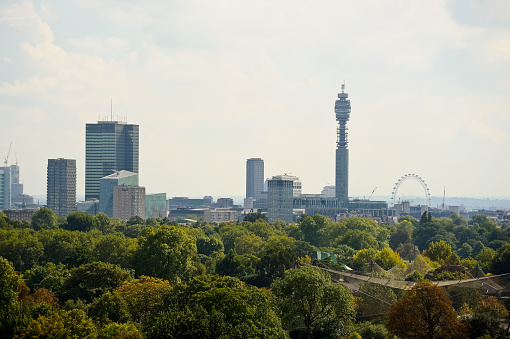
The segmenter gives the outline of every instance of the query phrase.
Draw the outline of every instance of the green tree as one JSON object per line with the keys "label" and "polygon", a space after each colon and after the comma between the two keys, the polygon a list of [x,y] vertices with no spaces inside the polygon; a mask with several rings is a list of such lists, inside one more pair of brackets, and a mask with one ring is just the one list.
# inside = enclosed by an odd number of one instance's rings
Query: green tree
{"label": "green tree", "polygon": [[261,254],[260,260],[257,265],[257,270],[258,274],[261,279],[260,284],[263,286],[269,286],[276,278],[283,277],[285,271],[293,267],[294,263],[297,258],[291,247],[287,247],[280,243],[272,246],[266,246]]}
{"label": "green tree", "polygon": [[152,321],[148,333],[149,338],[287,338],[288,336],[282,328],[280,320],[277,315],[271,295],[256,288],[246,285],[234,278],[207,275],[195,277],[186,284],[178,284],[173,291],[169,311],[163,314]]}
{"label": "green tree", "polygon": [[423,276],[420,272],[416,271],[413,271],[406,276],[404,280],[407,281],[418,282],[422,282],[424,281],[424,277]]}
{"label": "green tree", "polygon": [[164,310],[164,302],[173,290],[168,281],[162,279],[144,276],[142,276],[138,279],[135,279],[131,281],[126,281],[119,286],[116,291],[126,302],[127,307],[132,316],[134,321],[144,323],[144,324],[153,319],[156,315]]}
{"label": "green tree", "polygon": [[252,255],[238,255],[235,250],[236,249],[231,249],[228,254],[221,259],[217,262],[215,270],[217,274],[230,276],[235,277],[241,277],[255,273],[255,268],[258,258]]}
{"label": "green tree", "polygon": [[500,319],[492,317],[486,314],[473,314],[475,315],[461,317],[461,322],[469,326],[469,338],[485,339],[500,338],[505,338],[505,331],[500,325]]}
{"label": "green tree", "polygon": [[92,252],[96,260],[104,262],[118,265],[125,268],[131,267],[132,258],[137,246],[137,240],[135,239],[125,237],[123,234],[115,233],[117,234],[110,234],[103,236],[101,236],[95,244]]}
{"label": "green tree", "polygon": [[123,323],[131,320],[131,316],[128,308],[128,304],[120,294],[115,292],[106,292],[101,297],[94,299],[88,308],[88,315],[92,317],[97,322],[103,325],[112,322]]}
{"label": "green tree", "polygon": [[44,250],[44,254],[41,261],[57,263],[62,263],[71,267],[76,267],[82,264],[92,262],[94,259],[92,253],[93,242],[96,240],[92,238],[92,232],[81,232],[59,229],[57,230],[44,230],[37,232],[38,240],[43,244]]}
{"label": "green tree", "polygon": [[135,253],[133,259],[133,267],[135,268],[137,275],[145,275],[164,279],[173,283],[189,279],[194,271],[193,261],[193,257],[197,254],[196,239],[190,235],[185,228],[173,226],[162,225],[160,228],[156,229],[149,227],[145,236],[141,237],[139,241],[139,248]]}
{"label": "green tree", "polygon": [[2,256],[11,261],[15,268],[20,271],[24,271],[38,264],[42,257],[44,252],[43,244],[36,237],[31,230],[11,230],[8,238],[0,242],[0,252]]}
{"label": "green tree", "polygon": [[425,256],[429,257],[431,260],[436,261],[441,264],[445,264],[452,265],[459,264],[459,259],[452,250],[452,246],[441,240],[438,242],[433,242],[429,244],[429,248],[425,252]]}
{"label": "green tree", "polygon": [[255,255],[258,251],[262,244],[263,240],[262,238],[254,234],[245,234],[236,238],[234,242],[236,252],[241,255],[246,254],[251,255]]}
{"label": "green tree", "polygon": [[238,225],[228,222],[230,223],[224,223],[220,224],[219,234],[224,245],[224,250],[228,253],[231,249],[235,248],[235,241],[238,236],[249,234],[254,234],[240,225]]}
{"label": "green tree", "polygon": [[366,323],[362,324],[360,329],[358,329],[359,335],[360,333],[361,338],[368,339],[385,339],[389,338],[389,335],[388,331],[383,324],[377,324]]}
{"label": "green tree", "polygon": [[397,248],[402,245],[407,243],[410,242],[411,238],[411,233],[405,229],[397,229],[396,232],[392,233],[390,236],[389,244],[391,248],[395,250]]}
{"label": "green tree", "polygon": [[73,300],[80,299],[90,303],[94,299],[99,297],[105,293],[114,290],[123,282],[132,278],[130,272],[116,265],[99,262],[93,262],[95,263],[85,264],[77,268],[72,269],[69,278],[66,279],[62,288],[62,296],[64,300],[73,299]]}
{"label": "green tree", "polygon": [[140,224],[145,224],[145,220],[138,216],[134,216],[130,218],[126,223],[127,226],[135,225]]}
{"label": "green tree", "polygon": [[83,311],[79,310],[72,310],[66,312],[61,315],[57,314],[49,318],[42,316],[37,319],[32,321],[20,337],[21,339],[46,338],[71,338],[96,339],[96,329],[91,319],[87,317]]}
{"label": "green tree", "polygon": [[252,222],[253,223],[259,220],[260,219],[267,222],[268,221],[267,216],[266,214],[263,214],[259,212],[254,212],[256,213],[249,213],[245,214],[244,219],[244,221]]}
{"label": "green tree", "polygon": [[322,245],[323,240],[329,220],[325,216],[319,215],[309,216],[311,215],[306,215],[301,218],[298,225],[301,231],[304,236],[304,240],[310,243],[311,245],[320,246]]}
{"label": "green tree", "polygon": [[484,272],[489,272],[491,268],[491,264],[496,254],[496,252],[491,248],[485,247],[476,255],[476,259]]}
{"label": "green tree", "polygon": [[284,326],[292,332],[303,332],[307,338],[311,338],[314,333],[323,337],[343,335],[347,334],[347,328],[351,323],[354,317],[353,301],[351,293],[342,285],[332,283],[329,275],[314,267],[306,266],[297,269],[286,271],[284,277],[275,281],[270,287],[277,299],[277,303],[281,311]]}
{"label": "green tree", "polygon": [[88,213],[76,211],[70,213],[67,217],[67,224],[66,229],[73,231],[87,232],[97,227],[97,219],[92,215]]}
{"label": "green tree", "polygon": [[198,236],[196,242],[197,250],[198,254],[203,254],[208,256],[215,252],[224,253],[224,247],[220,237],[216,234],[210,236]]}
{"label": "green tree", "polygon": [[40,288],[45,288],[55,293],[58,293],[63,285],[65,280],[70,274],[70,272],[65,265],[61,264],[60,263],[56,265],[50,262],[43,266],[38,265],[31,269],[26,271],[23,275],[27,285],[32,291],[34,291]]}
{"label": "green tree", "polygon": [[426,211],[421,215],[420,222],[419,221],[420,226],[432,221],[432,216],[430,212]]}
{"label": "green tree", "polygon": [[396,265],[403,262],[402,258],[400,258],[399,254],[395,252],[388,248],[381,249],[383,250],[378,251],[374,258],[378,265],[380,265],[383,269],[388,270],[392,268]]}
{"label": "green tree", "polygon": [[54,212],[54,211],[46,207],[42,207],[33,214],[31,220],[32,228],[36,230],[47,229],[54,229],[58,228],[58,221],[57,217]]}
{"label": "green tree", "polygon": [[359,271],[363,270],[365,265],[371,262],[375,257],[377,253],[376,249],[371,248],[367,248],[369,249],[364,249],[360,250],[354,254],[353,259],[353,268]]}
{"label": "green tree", "polygon": [[13,266],[6,258],[0,257],[0,309],[10,306],[15,304],[17,300],[19,291],[19,286],[22,281],[21,277],[16,273]]}
{"label": "green tree", "polygon": [[99,335],[97,339],[122,339],[120,338],[127,339],[143,339],[143,337],[138,330],[134,324],[129,322],[125,323],[120,323],[114,322],[108,324],[104,326]]}
{"label": "green tree", "polygon": [[347,231],[343,237],[339,237],[335,242],[336,246],[343,244],[347,245],[356,250],[366,249],[371,248],[378,249],[379,245],[377,241],[371,234],[366,231],[361,230],[357,229],[352,229]]}
{"label": "green tree", "polygon": [[110,233],[113,229],[113,224],[110,222],[110,218],[104,213],[101,212],[96,214],[95,219],[96,217],[96,225],[99,230],[105,234]]}
{"label": "green tree", "polygon": [[499,248],[491,261],[490,266],[491,273],[498,274],[510,273],[510,243],[506,243],[506,244]]}

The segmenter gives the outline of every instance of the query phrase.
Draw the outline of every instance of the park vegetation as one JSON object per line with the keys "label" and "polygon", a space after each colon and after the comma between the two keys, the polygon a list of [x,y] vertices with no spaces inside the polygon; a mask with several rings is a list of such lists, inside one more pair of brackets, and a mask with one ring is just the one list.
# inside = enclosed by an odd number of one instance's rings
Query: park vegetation
{"label": "park vegetation", "polygon": [[[29,222],[10,220],[0,211],[0,338],[320,338],[505,338],[505,330],[500,325],[500,319],[508,318],[508,302],[486,296],[479,290],[435,286],[429,282],[468,278],[468,272],[440,269],[453,265],[462,266],[478,275],[510,273],[510,227],[498,225],[484,215],[477,215],[468,221],[454,214],[447,218],[434,218],[426,211],[420,219],[403,215],[395,225],[379,224],[372,220],[354,217],[336,223],[321,215],[304,216],[296,223],[268,222],[262,214],[247,214],[245,221],[207,224],[197,218],[195,223],[180,224],[166,219],[133,217],[126,222],[99,213],[95,216],[75,211],[65,218],[57,217],[50,209],[40,208]],[[341,271],[347,269],[377,277],[388,277],[417,283],[407,291],[370,283],[361,284],[355,293],[338,283],[338,279],[320,268]],[[330,258],[311,262],[315,250],[335,254],[337,264]]]}

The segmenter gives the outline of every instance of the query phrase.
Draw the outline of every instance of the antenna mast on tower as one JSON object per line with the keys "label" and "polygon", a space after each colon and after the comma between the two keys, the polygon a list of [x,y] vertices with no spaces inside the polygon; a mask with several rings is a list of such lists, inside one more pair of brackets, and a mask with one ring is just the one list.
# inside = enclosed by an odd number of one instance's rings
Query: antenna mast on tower
{"label": "antenna mast on tower", "polygon": [[113,114],[112,111],[113,113],[112,104],[112,98],[111,100],[111,121],[113,121]]}

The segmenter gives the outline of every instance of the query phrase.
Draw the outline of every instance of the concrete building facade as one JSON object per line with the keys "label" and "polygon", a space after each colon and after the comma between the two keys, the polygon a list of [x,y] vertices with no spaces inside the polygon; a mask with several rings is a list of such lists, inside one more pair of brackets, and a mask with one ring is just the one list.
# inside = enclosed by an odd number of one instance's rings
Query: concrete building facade
{"label": "concrete building facade", "polygon": [[254,206],[258,207],[262,192],[264,191],[264,163],[263,159],[259,158],[251,158],[246,160],[246,198],[254,198]]}
{"label": "concrete building facade", "polygon": [[114,187],[123,185],[134,186],[139,186],[138,177],[139,179],[138,173],[131,172],[124,170],[120,170],[122,171],[117,171],[100,179],[99,211],[100,212],[104,213],[110,217],[113,217],[113,195]]}
{"label": "concrete building facade", "polygon": [[218,209],[210,210],[205,210],[204,213],[204,221],[207,223],[219,223],[229,221],[237,221],[239,217],[241,212],[236,210],[232,210],[227,208],[216,208]]}
{"label": "concrete building facade", "polygon": [[348,181],[349,159],[347,123],[350,117],[351,108],[350,101],[347,93],[344,93],[345,87],[345,83],[342,86],[342,93],[338,93],[338,99],[335,103],[335,109],[336,119],[338,123],[337,132],[336,166],[335,189],[335,197],[347,205],[348,200]]}
{"label": "concrete building facade", "polygon": [[139,171],[139,126],[119,121],[100,121],[95,124],[86,124],[86,143],[85,174],[85,200],[99,199],[100,191],[100,179],[116,171],[124,170],[136,173]]}
{"label": "concrete building facade", "polygon": [[65,217],[70,213],[76,211],[76,159],[69,159],[59,158],[57,159],[48,159],[47,174],[47,207],[53,210],[56,215]]}
{"label": "concrete building facade", "polygon": [[120,185],[113,187],[113,218],[118,218],[122,220],[127,220],[134,216],[138,216],[145,220],[145,187]]}
{"label": "concrete building facade", "polygon": [[271,180],[288,180],[293,182],[293,192],[292,190],[293,197],[298,197],[302,195],[302,183],[299,179],[299,177],[294,176],[286,174],[282,175],[273,176]]}
{"label": "concrete building facade", "polygon": [[289,176],[284,175],[282,176],[275,176],[267,181],[268,183],[268,194],[267,211],[268,221],[271,223],[277,220],[280,220],[286,222],[293,222],[293,203],[294,181],[289,178]]}

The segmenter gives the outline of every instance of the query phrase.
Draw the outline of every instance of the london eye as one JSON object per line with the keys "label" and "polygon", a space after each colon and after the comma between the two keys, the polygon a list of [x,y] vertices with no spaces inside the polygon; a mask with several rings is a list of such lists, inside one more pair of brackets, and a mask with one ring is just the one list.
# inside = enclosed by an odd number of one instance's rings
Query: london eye
{"label": "london eye", "polygon": [[[407,174],[398,179],[393,188],[392,197],[392,203],[394,207],[397,202],[398,204],[399,197],[398,193],[402,193],[402,188],[412,183],[421,187],[422,192],[419,192],[418,196],[424,196],[425,204],[428,208],[430,205],[430,193],[427,185],[423,179],[419,176],[415,174]],[[404,185],[402,184],[407,183]]]}

